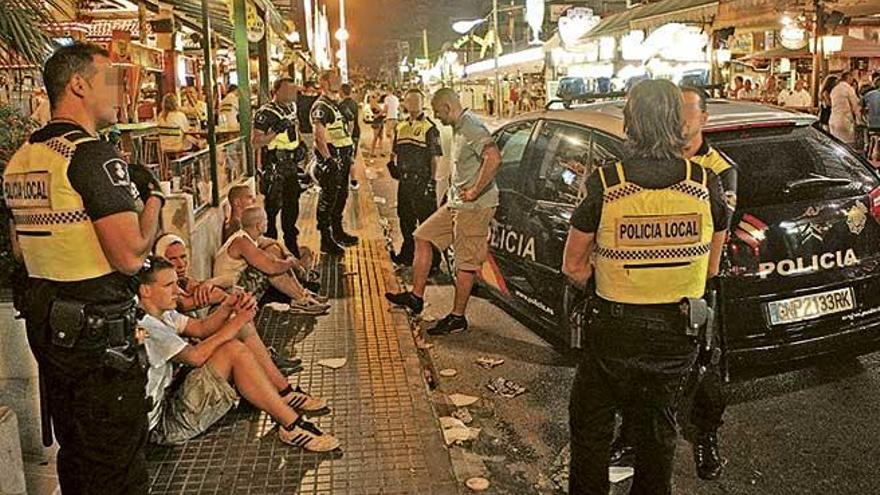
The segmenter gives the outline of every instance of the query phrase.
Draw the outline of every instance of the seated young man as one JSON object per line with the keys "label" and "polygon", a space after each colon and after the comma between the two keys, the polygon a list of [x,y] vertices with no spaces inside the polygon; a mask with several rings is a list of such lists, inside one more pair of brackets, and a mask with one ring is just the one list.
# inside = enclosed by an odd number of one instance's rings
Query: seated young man
{"label": "seated young man", "polygon": [[213,279],[220,287],[227,288],[237,285],[252,293],[259,301],[271,286],[290,300],[290,310],[297,314],[324,315],[331,305],[304,288],[292,271],[297,261],[293,256],[279,257],[259,248],[258,241],[267,229],[267,217],[263,208],[254,206],[244,210],[241,216],[242,229],[229,237],[219,250],[214,260]]}
{"label": "seated young man", "polygon": [[[144,343],[149,361],[147,392],[153,400],[153,409],[149,412],[150,438],[157,443],[170,445],[183,443],[205,431],[231,409],[239,401],[236,389],[252,404],[269,415],[280,424],[279,437],[283,442],[312,451],[322,452],[336,449],[340,442],[303,419],[300,412],[317,411],[326,408],[326,401],[309,395],[298,387],[293,388],[272,362],[255,332],[249,330],[257,308],[256,300],[247,293],[229,294],[209,317],[200,320],[190,318],[176,311],[178,292],[177,275],[171,263],[161,257],[150,257],[139,275],[139,306],[145,313],[138,324],[145,332]],[[175,380],[175,365],[185,365],[187,371],[184,378]],[[183,337],[199,338],[199,344],[190,345]]]}
{"label": "seated young man", "polygon": [[[278,258],[294,257],[298,262],[293,268],[295,274],[304,287],[314,292],[318,292],[320,288],[320,277],[318,272],[312,269],[314,257],[310,249],[303,246],[299,246],[299,253],[291,253],[281,241],[263,236],[257,240],[259,248]],[[241,229],[241,217],[243,210],[256,205],[256,197],[250,187],[244,183],[232,187],[227,196],[230,207],[229,217],[225,220],[222,233],[222,240],[224,244],[230,237]]]}
{"label": "seated young man", "polygon": [[[182,313],[190,315],[195,311],[217,305],[223,302],[229,293],[224,289],[213,284],[211,280],[199,281],[189,276],[188,271],[189,266],[187,248],[183,239],[174,234],[167,233],[160,236],[155,245],[154,252],[157,256],[164,258],[172,264],[178,277],[178,284],[179,290],[177,302],[177,310]],[[289,373],[301,371],[301,360],[297,358],[288,358],[281,355],[274,349],[264,345],[252,323],[246,323],[245,330],[252,333],[257,337],[253,341],[258,353],[268,352],[277,366],[284,369]]]}

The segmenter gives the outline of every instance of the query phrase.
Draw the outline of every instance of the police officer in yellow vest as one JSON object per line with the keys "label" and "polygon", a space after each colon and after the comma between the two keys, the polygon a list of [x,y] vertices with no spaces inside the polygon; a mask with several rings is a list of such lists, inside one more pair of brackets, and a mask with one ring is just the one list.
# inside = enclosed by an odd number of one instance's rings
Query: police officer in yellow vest
{"label": "police officer in yellow vest", "polygon": [[320,251],[333,255],[341,255],[344,251],[343,246],[352,246],[357,244],[358,238],[345,232],[342,225],[342,217],[348,197],[348,179],[354,156],[353,141],[349,132],[349,125],[339,107],[338,98],[341,87],[341,79],[338,72],[330,70],[320,73],[319,82],[322,94],[313,104],[310,115],[314,130],[316,162],[315,175],[321,187],[321,191],[317,209],[317,226],[321,236]]}
{"label": "police officer in yellow vest", "polygon": [[729,216],[718,177],[712,172],[683,158],[686,143],[681,91],[667,80],[646,80],[631,89],[623,114],[628,154],[620,164],[598,170],[587,179],[585,199],[573,214],[563,261],[563,271],[576,286],[585,286],[590,278],[595,278],[596,296],[592,305],[583,359],[578,368],[570,399],[571,459],[569,492],[587,495],[607,494],[609,454],[613,434],[615,411],[621,410],[634,422],[636,453],[635,476],[630,494],[670,495],[676,431],[676,406],[684,384],[697,359],[700,335],[682,312],[682,300],[703,297],[708,278],[717,274]]}
{"label": "police officer in yellow vest", "polygon": [[296,257],[300,256],[298,241],[299,232],[296,225],[299,214],[299,203],[301,191],[298,175],[299,167],[306,156],[306,149],[299,138],[296,104],[296,86],[293,78],[278,78],[273,85],[273,100],[262,106],[256,113],[252,139],[255,149],[262,149],[261,170],[261,191],[265,197],[264,204],[268,220],[267,237],[277,239],[276,219],[280,210],[285,247]]}
{"label": "police officer in yellow vest", "polygon": [[46,403],[60,448],[57,467],[63,494],[147,493],[148,485],[144,448],[147,438],[146,371],[137,358],[134,276],[142,266],[158,232],[160,211],[164,201],[155,179],[141,166],[128,167],[111,144],[97,140],[96,130],[116,122],[115,91],[107,84],[116,79],[106,51],[94,45],[78,43],[57,49],[45,64],[43,74],[52,110],[52,121],[35,132],[10,160],[4,172],[4,198],[14,220],[11,232],[15,251],[21,255],[29,276],[18,308],[25,318],[29,342],[38,363]]}
{"label": "police officer in yellow vest", "polygon": [[[722,418],[727,405],[723,392],[723,379],[717,362],[706,360],[706,370],[702,375],[695,392],[690,419],[697,432],[693,446],[694,463],[699,477],[708,480],[717,479],[721,474],[723,465],[718,446],[717,431],[723,423]],[[682,90],[685,131],[688,142],[683,156],[691,161],[698,164],[718,175],[723,189],[727,206],[731,217],[735,211],[737,195],[737,170],[722,153],[710,146],[702,137],[702,129],[708,119],[707,101],[709,97],[703,89],[684,85]],[[624,459],[633,449],[633,434],[631,421],[624,417],[621,433],[612,449],[611,460],[612,464]]]}
{"label": "police officer in yellow vest", "polygon": [[[437,210],[437,201],[435,177],[438,157],[442,156],[439,131],[435,123],[423,113],[423,94],[417,89],[410,89],[405,94],[403,103],[409,117],[397,124],[392,143],[392,156],[388,166],[393,178],[399,181],[397,192],[397,209],[403,243],[398,253],[392,255],[392,260],[397,264],[410,266],[413,262],[414,252],[414,244],[413,233],[418,223],[423,222]],[[439,262],[439,253],[435,252],[434,261],[436,267]]]}

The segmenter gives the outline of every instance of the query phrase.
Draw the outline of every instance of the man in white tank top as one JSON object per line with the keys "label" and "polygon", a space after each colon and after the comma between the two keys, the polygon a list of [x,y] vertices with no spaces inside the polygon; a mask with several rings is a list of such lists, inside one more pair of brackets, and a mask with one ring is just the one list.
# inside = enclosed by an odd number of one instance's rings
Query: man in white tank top
{"label": "man in white tank top", "polygon": [[264,210],[259,205],[245,209],[241,217],[242,229],[230,236],[221,247],[215,257],[213,282],[221,287],[227,288],[237,285],[252,293],[259,300],[269,287],[273,287],[290,298],[290,310],[296,313],[314,315],[325,315],[331,306],[325,300],[302,287],[292,271],[297,262],[293,256],[282,259],[273,256],[258,247],[258,239],[265,233],[268,221]]}

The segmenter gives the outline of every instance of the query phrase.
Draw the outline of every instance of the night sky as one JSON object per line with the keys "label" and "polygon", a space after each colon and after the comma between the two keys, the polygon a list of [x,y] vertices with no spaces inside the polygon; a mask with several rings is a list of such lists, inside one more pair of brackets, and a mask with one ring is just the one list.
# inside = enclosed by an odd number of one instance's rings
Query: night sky
{"label": "night sky", "polygon": [[[451,29],[451,23],[455,20],[476,18],[487,14],[491,8],[492,0],[346,0],[347,23],[350,34],[349,50],[352,66],[360,65],[374,67],[381,63],[385,42],[390,38],[404,38],[410,41],[413,55],[420,55],[422,51],[420,39],[422,27],[428,26],[429,34],[429,49],[433,52],[439,51],[443,42],[453,40],[458,36]],[[334,30],[338,27],[338,0],[325,0]],[[501,4],[508,3],[504,0],[499,0]]]}

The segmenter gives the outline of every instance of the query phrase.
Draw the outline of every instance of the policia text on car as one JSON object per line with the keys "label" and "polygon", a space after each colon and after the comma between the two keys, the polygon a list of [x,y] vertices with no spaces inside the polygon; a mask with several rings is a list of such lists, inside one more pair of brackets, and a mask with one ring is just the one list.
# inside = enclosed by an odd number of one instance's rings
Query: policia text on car
{"label": "policia text on car", "polygon": [[306,157],[307,149],[300,139],[295,101],[296,95],[295,80],[288,78],[278,78],[273,85],[273,100],[262,106],[256,114],[254,121],[253,141],[255,148],[265,150],[262,156],[261,177],[261,191],[265,197],[265,208],[268,220],[267,237],[277,239],[276,219],[280,209],[284,244],[294,256],[299,257],[298,230],[296,225],[299,214],[299,202],[301,191],[298,174],[300,165]]}
{"label": "policia text on car", "polygon": [[[671,494],[671,477],[676,433],[675,412],[685,383],[697,360],[701,330],[687,317],[705,304],[702,300],[708,279],[717,273],[729,215],[717,175],[682,156],[686,145],[681,92],[669,81],[651,80],[642,82],[631,91],[624,110],[624,127],[627,135],[628,157],[613,166],[599,169],[587,179],[585,199],[573,214],[562,269],[575,285],[584,286],[590,278],[595,278],[596,296],[591,302],[584,355],[573,385],[570,405],[571,451],[570,494],[608,494],[608,457],[614,429],[614,413],[620,409],[633,424],[636,453],[635,474],[631,494]],[[637,239],[620,235],[649,218],[661,235]],[[692,225],[672,237],[672,225]]]}
{"label": "policia text on car", "polygon": [[358,238],[343,231],[342,217],[348,197],[348,179],[354,156],[354,146],[349,130],[349,125],[338,105],[337,99],[341,86],[340,75],[334,71],[323,71],[320,76],[321,95],[313,104],[310,115],[314,131],[316,162],[313,173],[321,188],[317,209],[317,226],[321,236],[320,247],[321,251],[328,254],[340,255],[344,252],[341,246],[351,246],[357,244]]}
{"label": "policia text on car", "polygon": [[52,121],[34,133],[9,162],[3,174],[7,192],[15,191],[13,184],[41,183],[38,195],[9,195],[5,199],[13,217],[12,236],[15,252],[22,256],[29,280],[18,287],[17,308],[25,318],[29,342],[39,366],[44,425],[49,416],[60,446],[57,467],[62,492],[79,494],[146,493],[148,481],[144,451],[147,433],[146,371],[138,357],[140,345],[135,338],[135,286],[132,276],[139,271],[157,235],[160,211],[164,201],[157,182],[144,167],[126,165],[111,144],[97,140],[96,130],[115,122],[114,92],[107,83],[116,79],[106,51],[94,45],[77,43],[58,49],[45,64],[43,74],[52,108]]}

